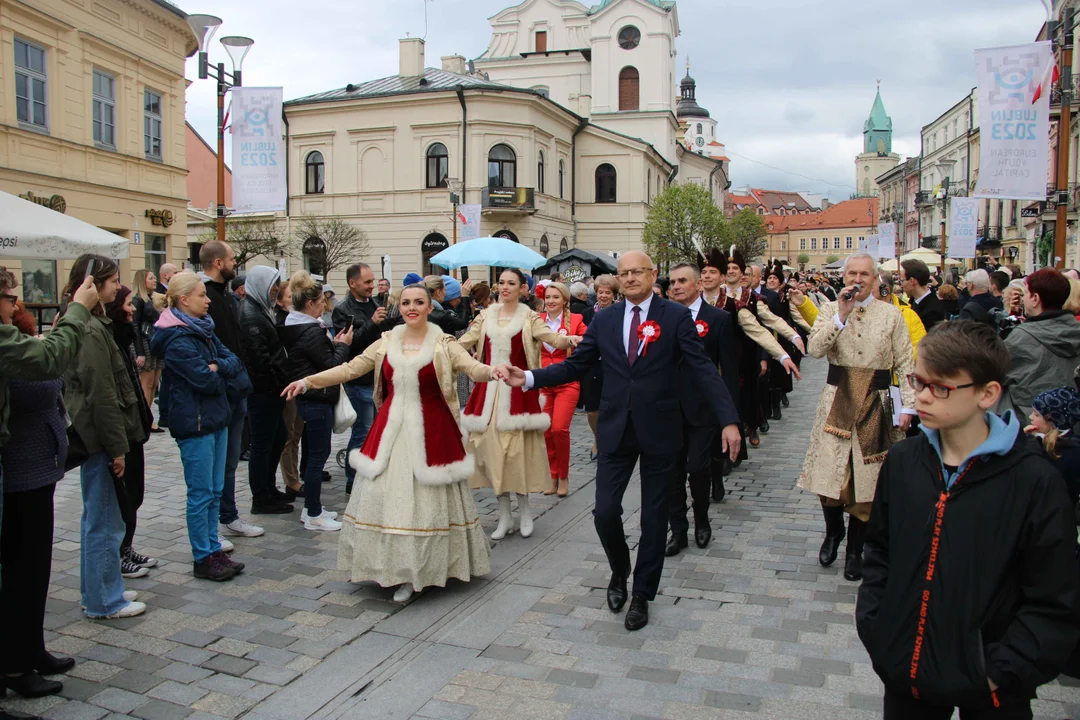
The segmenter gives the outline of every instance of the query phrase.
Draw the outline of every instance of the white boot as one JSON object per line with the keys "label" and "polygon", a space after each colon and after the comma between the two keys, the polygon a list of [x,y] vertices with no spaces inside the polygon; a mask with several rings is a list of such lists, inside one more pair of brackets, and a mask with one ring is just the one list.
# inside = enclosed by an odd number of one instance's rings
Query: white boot
{"label": "white boot", "polygon": [[491,535],[492,540],[500,540],[513,531],[513,521],[511,513],[511,502],[508,492],[498,496],[499,510],[499,522],[496,529]]}
{"label": "white boot", "polygon": [[531,536],[534,529],[533,518],[529,501],[529,495],[518,494],[517,496],[520,519],[520,533],[523,538],[527,538]]}
{"label": "white boot", "polygon": [[399,603],[405,603],[414,595],[414,589],[411,584],[406,583],[399,586],[393,597],[393,601]]}

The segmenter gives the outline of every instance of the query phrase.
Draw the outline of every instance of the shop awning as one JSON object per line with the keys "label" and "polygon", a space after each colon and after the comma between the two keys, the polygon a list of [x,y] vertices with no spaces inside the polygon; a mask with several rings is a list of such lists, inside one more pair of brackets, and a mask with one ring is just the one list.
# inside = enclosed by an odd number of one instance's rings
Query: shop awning
{"label": "shop awning", "polygon": [[62,259],[72,259],[87,253],[95,253],[115,259],[127,258],[129,253],[129,240],[34,202],[0,191],[0,257]]}

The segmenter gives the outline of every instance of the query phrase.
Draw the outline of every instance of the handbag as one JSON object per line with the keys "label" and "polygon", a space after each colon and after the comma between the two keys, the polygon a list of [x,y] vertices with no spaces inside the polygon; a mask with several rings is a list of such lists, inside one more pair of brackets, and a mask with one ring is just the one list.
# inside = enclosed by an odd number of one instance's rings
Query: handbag
{"label": "handbag", "polygon": [[64,465],[65,472],[68,472],[86,463],[90,456],[84,443],[72,424],[67,427],[68,451]]}
{"label": "handbag", "polygon": [[333,417],[333,432],[336,434],[341,434],[349,430],[357,420],[357,414],[351,402],[343,388],[341,388],[337,402],[335,403]]}

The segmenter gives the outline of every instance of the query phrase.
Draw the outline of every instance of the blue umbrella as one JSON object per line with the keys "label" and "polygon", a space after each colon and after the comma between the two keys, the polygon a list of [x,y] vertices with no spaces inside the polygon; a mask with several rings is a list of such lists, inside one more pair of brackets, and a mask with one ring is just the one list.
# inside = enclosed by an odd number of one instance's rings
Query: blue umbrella
{"label": "blue umbrella", "polygon": [[546,263],[547,259],[538,253],[509,239],[497,237],[485,237],[460,242],[430,258],[430,263],[451,269],[469,266],[507,267],[533,269]]}

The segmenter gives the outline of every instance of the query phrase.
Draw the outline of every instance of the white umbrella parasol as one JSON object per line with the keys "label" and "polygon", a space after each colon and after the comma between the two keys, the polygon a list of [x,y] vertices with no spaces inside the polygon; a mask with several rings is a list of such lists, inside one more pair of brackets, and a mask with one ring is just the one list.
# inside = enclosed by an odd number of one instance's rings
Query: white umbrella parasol
{"label": "white umbrella parasol", "polygon": [[75,258],[86,253],[94,253],[117,259],[129,257],[129,240],[64,214],[4,192],[0,192],[0,257],[63,259]]}

